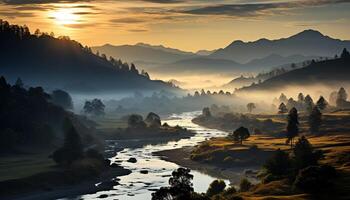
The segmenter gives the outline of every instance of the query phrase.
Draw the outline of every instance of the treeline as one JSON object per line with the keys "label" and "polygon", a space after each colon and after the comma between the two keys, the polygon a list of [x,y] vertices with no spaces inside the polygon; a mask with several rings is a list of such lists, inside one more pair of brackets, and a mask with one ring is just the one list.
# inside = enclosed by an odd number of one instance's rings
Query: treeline
{"label": "treeline", "polygon": [[291,97],[289,98],[283,93],[278,97],[280,98],[275,98],[273,101],[273,105],[279,105],[278,108],[280,114],[286,113],[291,109],[294,107],[300,111],[312,112],[313,108],[316,106],[319,110],[324,110],[332,106],[339,109],[350,108],[350,102],[347,101],[348,95],[346,91],[342,86],[338,91],[334,91],[330,93],[328,100],[328,101],[322,96],[319,97],[317,101],[314,101],[311,96],[307,94],[306,97],[303,93],[299,93],[297,98],[296,100]]}
{"label": "treeline", "polygon": [[98,56],[111,64],[116,71],[130,72],[135,74],[139,74],[148,78],[150,78],[149,74],[143,70],[140,72],[133,63],[129,64],[118,59],[118,60],[112,57],[108,59],[105,54],[99,54],[98,51],[95,55],[92,51],[90,47],[84,46],[80,43],[74,40],[72,40],[67,36],[61,36],[55,37],[55,35],[52,31],[51,33],[41,32],[38,28],[32,35],[29,29],[26,25],[22,26],[18,25],[12,25],[8,22],[0,19],[0,40],[4,45],[8,42],[18,41],[45,40],[58,40],[63,42],[62,45],[67,45],[73,48],[77,48],[82,50],[90,54]]}

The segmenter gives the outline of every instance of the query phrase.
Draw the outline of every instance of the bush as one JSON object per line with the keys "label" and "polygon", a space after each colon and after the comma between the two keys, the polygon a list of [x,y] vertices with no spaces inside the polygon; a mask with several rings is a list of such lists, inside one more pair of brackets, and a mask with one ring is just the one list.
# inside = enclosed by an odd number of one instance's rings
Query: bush
{"label": "bush", "polygon": [[246,178],[242,178],[244,179],[241,179],[240,184],[240,192],[246,192],[250,190],[252,186],[251,182],[247,179]]}
{"label": "bush", "polygon": [[216,180],[214,181],[210,184],[208,189],[206,193],[209,197],[211,197],[224,191],[224,190],[226,186],[225,182],[222,180]]}
{"label": "bush", "polygon": [[294,183],[295,187],[304,191],[313,193],[314,192],[319,192],[330,187],[332,185],[331,180],[332,179],[337,176],[336,175],[336,171],[333,167],[325,165],[323,166],[310,166],[304,169],[300,170],[298,174]]}
{"label": "bush", "polygon": [[292,165],[291,166],[291,161],[288,154],[285,152],[279,149],[278,149],[271,158],[268,159],[263,166],[263,168],[268,172],[266,173],[271,174],[275,176],[277,175],[278,176],[286,175],[290,172]]}

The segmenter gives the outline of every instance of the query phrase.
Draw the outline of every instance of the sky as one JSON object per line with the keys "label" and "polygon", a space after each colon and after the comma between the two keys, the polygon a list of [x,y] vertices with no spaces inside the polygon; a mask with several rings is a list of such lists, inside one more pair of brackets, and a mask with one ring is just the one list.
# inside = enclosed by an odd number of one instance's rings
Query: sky
{"label": "sky", "polygon": [[0,18],[14,24],[27,25],[33,33],[37,28],[44,32],[54,32],[56,36],[65,35],[86,45],[91,46],[103,45],[107,43],[115,45],[134,44],[140,42],[158,45],[163,45],[188,51],[195,51],[203,49],[211,50],[225,47],[235,40],[252,41],[262,38],[275,39],[287,37],[306,29],[315,29],[329,36],[345,40],[350,40],[350,0],[299,0],[289,1],[277,0],[271,1],[251,0],[113,0],[0,0]]}

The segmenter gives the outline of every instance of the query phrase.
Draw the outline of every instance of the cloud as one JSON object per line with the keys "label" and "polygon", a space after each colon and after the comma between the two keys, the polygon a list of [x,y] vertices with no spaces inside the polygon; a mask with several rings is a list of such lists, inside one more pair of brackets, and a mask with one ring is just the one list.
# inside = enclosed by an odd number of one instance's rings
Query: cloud
{"label": "cloud", "polygon": [[254,16],[266,14],[266,11],[282,10],[289,9],[305,7],[321,6],[326,5],[344,3],[350,3],[350,0],[301,0],[299,1],[284,1],[261,3],[262,2],[252,3],[248,3],[226,4],[208,5],[192,8],[187,8],[185,7],[181,9],[174,10],[174,12],[190,14],[195,15],[213,15],[236,16],[242,17],[249,16]]}
{"label": "cloud", "polygon": [[109,21],[116,24],[130,24],[141,23],[145,22],[145,20],[138,18],[124,17],[126,18],[122,18],[112,19]]}
{"label": "cloud", "polygon": [[34,4],[40,4],[57,3],[67,3],[84,2],[89,2],[93,0],[0,0],[0,2],[7,4],[14,5]]}

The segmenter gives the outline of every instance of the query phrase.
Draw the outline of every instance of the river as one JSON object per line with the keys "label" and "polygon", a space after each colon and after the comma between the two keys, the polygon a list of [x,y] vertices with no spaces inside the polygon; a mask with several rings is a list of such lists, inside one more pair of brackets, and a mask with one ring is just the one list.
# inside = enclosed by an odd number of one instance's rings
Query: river
{"label": "river", "polygon": [[[152,155],[153,152],[172,149],[181,148],[187,146],[193,146],[212,137],[227,136],[226,132],[210,129],[195,124],[190,121],[201,113],[199,112],[188,112],[177,115],[175,113],[165,120],[162,120],[172,126],[178,125],[193,131],[197,134],[189,139],[182,139],[176,142],[169,142],[164,144],[150,145],[144,146],[140,148],[126,148],[122,151],[118,152],[116,156],[111,158],[112,162],[119,162],[122,167],[132,170],[131,175],[120,177],[119,185],[114,187],[114,190],[95,193],[81,196],[76,199],[84,199],[88,200],[97,198],[102,194],[106,194],[109,196],[104,199],[135,200],[146,200],[151,199],[151,194],[153,190],[158,189],[163,186],[168,186],[168,181],[172,171],[180,167],[174,163],[162,160],[160,157]],[[208,186],[215,178],[197,171],[193,170],[191,172],[194,176],[193,184],[195,192],[204,192],[207,190]],[[137,163],[133,163],[125,162],[132,157],[137,159]],[[143,174],[139,172],[142,170],[147,170],[149,174]],[[118,145],[118,141],[114,142]],[[224,180],[228,183],[230,181]]]}

